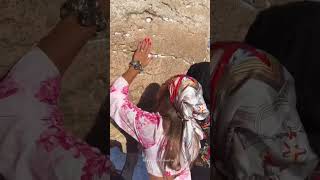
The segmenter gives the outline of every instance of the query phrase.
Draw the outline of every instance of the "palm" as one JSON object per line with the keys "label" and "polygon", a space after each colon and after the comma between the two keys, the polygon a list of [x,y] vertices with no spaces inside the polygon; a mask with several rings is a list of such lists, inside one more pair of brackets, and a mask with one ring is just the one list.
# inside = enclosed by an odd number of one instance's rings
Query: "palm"
{"label": "palm", "polygon": [[138,61],[140,61],[141,65],[144,67],[148,65],[150,61],[150,58],[147,56],[150,54],[151,48],[151,39],[149,38],[145,38],[143,41],[139,42],[137,49],[134,54],[133,56],[133,60]]}

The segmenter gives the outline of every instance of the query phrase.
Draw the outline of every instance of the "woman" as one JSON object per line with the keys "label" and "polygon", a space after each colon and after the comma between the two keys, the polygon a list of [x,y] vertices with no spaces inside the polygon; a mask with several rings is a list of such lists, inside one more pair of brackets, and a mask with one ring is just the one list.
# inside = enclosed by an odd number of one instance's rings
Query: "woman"
{"label": "woman", "polygon": [[[63,180],[67,179],[74,180],[105,180],[109,178],[110,174],[111,163],[107,157],[96,149],[90,146],[81,140],[77,139],[65,130],[63,126],[63,117],[58,107],[58,100],[60,93],[60,85],[61,77],[81,48],[90,38],[94,37],[96,31],[100,31],[104,25],[101,20],[99,8],[100,4],[88,9],[89,6],[83,6],[86,1],[81,1],[81,4],[72,4],[71,6],[69,1],[65,7],[82,7],[77,9],[81,11],[73,11],[67,8],[63,18],[49,34],[45,37],[29,52],[15,64],[7,74],[0,82],[0,174],[2,174],[5,180],[18,180],[22,179],[31,180]],[[82,16],[84,12],[89,12],[95,16],[94,21],[86,16]],[[73,3],[77,1],[71,1]]]}
{"label": "woman", "polygon": [[[279,179],[283,180],[304,179],[311,174],[318,162],[318,158],[309,145],[308,139],[303,127],[296,109],[296,104],[294,86],[294,81],[289,72],[282,66],[277,61],[274,57],[267,53],[245,44],[236,42],[217,42],[212,44],[211,49],[212,54],[210,70],[210,110],[212,117],[213,123],[212,127],[213,155],[212,159],[218,173],[212,175],[213,178],[220,176],[229,179]],[[198,82],[206,84],[207,80],[202,80],[200,78]],[[196,78],[201,76],[196,74]]]}
{"label": "woman", "polygon": [[117,124],[121,128],[138,141],[143,146],[144,150],[145,160],[148,172],[151,180],[162,179],[191,179],[190,169],[193,161],[197,158],[200,147],[200,141],[203,137],[203,133],[201,127],[197,124],[196,120],[205,120],[209,114],[205,103],[203,99],[201,85],[194,79],[184,75],[175,76],[166,81],[161,87],[158,94],[158,104],[157,109],[158,113],[150,113],[137,108],[128,98],[128,92],[129,86],[137,75],[150,63],[149,55],[151,48],[151,40],[147,37],[144,41],[140,42],[127,71],[112,84],[110,92],[110,116]]}

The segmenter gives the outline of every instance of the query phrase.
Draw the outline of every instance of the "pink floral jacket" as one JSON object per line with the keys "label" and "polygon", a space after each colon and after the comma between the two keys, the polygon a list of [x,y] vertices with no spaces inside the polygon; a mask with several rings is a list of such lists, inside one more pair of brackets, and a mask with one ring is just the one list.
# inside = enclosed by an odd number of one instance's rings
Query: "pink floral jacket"
{"label": "pink floral jacket", "polygon": [[21,59],[0,82],[0,173],[4,176],[6,180],[64,180],[90,180],[107,179],[109,168],[111,164],[107,157],[85,143],[81,140],[75,138],[64,129],[63,124],[63,116],[58,107],[58,100],[60,93],[60,82],[61,78],[57,69],[51,61],[39,48],[35,48]]}
{"label": "pink floral jacket", "polygon": [[110,117],[115,121],[118,126],[135,139],[144,147],[144,158],[148,172],[149,174],[160,177],[163,177],[163,175],[172,175],[176,176],[175,180],[191,180],[191,175],[190,170],[188,166],[183,167],[180,171],[176,171],[168,169],[163,174],[158,165],[158,159],[157,155],[160,148],[164,148],[161,145],[161,141],[164,137],[164,134],[162,124],[162,118],[159,113],[152,113],[144,111],[139,108],[130,101],[128,97],[129,91],[129,86],[127,81],[123,77],[119,77],[113,84],[110,91]]}

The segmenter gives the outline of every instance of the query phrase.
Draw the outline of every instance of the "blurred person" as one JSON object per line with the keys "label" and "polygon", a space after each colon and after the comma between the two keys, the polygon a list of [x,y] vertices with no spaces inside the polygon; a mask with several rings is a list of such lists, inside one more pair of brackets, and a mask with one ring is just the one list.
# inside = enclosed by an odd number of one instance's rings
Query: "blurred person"
{"label": "blurred person", "polygon": [[29,180],[39,179],[54,180],[63,180],[67,179],[78,180],[105,180],[110,178],[110,174],[113,174],[113,168],[108,157],[95,148],[91,147],[82,140],[76,138],[71,134],[66,131],[63,125],[63,116],[58,106],[58,100],[61,89],[60,84],[62,76],[74,59],[74,58],[89,39],[95,36],[96,32],[100,32],[106,28],[106,22],[103,13],[103,5],[104,1],[92,1],[72,0],[64,3],[61,9],[61,14],[62,20],[44,38],[16,63],[0,81],[0,172],[3,176],[5,180],[20,180],[24,179]]}
{"label": "blurred person", "polygon": [[307,178],[314,170],[318,162],[318,158],[309,144],[308,138],[296,109],[295,89],[294,80],[290,73],[280,64],[276,58],[266,52],[241,42],[216,42],[211,45],[211,51],[212,55],[210,63],[204,63],[208,68],[203,67],[198,64],[191,66],[187,74],[195,78],[204,86],[204,96],[210,109],[211,119],[211,137],[212,156],[211,158],[213,165],[211,177],[219,179],[273,179],[290,180],[297,179],[301,180]]}

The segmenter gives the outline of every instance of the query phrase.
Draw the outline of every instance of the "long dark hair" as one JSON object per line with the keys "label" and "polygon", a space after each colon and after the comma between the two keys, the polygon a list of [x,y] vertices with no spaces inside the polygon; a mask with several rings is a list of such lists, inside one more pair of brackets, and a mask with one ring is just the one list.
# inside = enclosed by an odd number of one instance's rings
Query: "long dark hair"
{"label": "long dark hair", "polygon": [[[170,101],[170,95],[169,90],[166,90],[161,97],[160,104],[159,112],[163,119],[163,124],[165,135],[165,137],[162,142],[162,147],[158,153],[159,161],[159,165],[164,172],[167,167],[176,171],[181,170],[180,158],[182,147],[183,133],[185,125],[185,121],[181,119],[176,110]],[[201,138],[195,135],[193,140],[199,142]],[[192,162],[189,162],[192,166],[193,160],[189,160]],[[200,147],[195,150],[198,152]]]}

